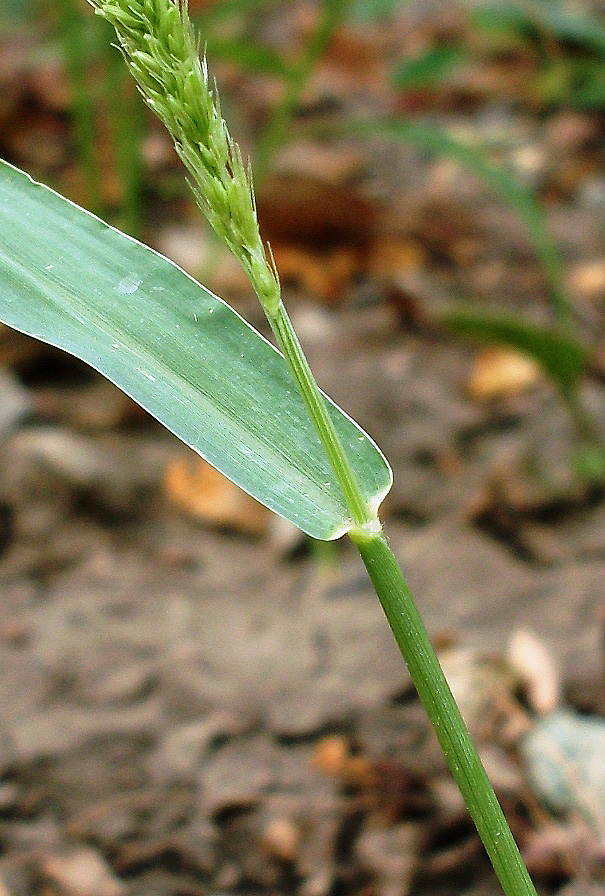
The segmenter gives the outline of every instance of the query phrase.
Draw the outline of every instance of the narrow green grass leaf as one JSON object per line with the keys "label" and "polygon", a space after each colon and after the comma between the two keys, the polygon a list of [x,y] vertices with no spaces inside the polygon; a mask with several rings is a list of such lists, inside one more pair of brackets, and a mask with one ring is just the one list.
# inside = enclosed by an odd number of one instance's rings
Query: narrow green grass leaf
{"label": "narrow green grass leaf", "polygon": [[425,51],[422,55],[405,59],[399,64],[394,73],[392,80],[394,86],[404,90],[427,88],[433,88],[439,86],[466,57],[464,49],[458,46],[442,44]]}
{"label": "narrow green grass leaf", "polygon": [[208,33],[214,26],[234,17],[238,18],[244,15],[256,12],[261,8],[268,5],[273,0],[223,0],[204,7],[200,10],[191,10],[191,17],[199,28],[201,33]]}
{"label": "narrow green grass leaf", "polygon": [[526,6],[522,4],[490,4],[479,8],[470,16],[474,25],[485,30],[506,33],[523,37],[538,37],[541,30],[546,30],[556,39],[564,43],[576,44],[586,51],[592,51],[602,56],[605,55],[605,26],[599,18],[550,0]]}
{"label": "narrow green grass leaf", "polygon": [[364,24],[385,21],[395,13],[395,11],[408,2],[408,0],[355,0],[350,16],[352,22],[356,24]]}
{"label": "narrow green grass leaf", "polygon": [[206,51],[209,58],[236,63],[242,69],[248,72],[271,75],[281,78],[291,78],[292,69],[277,52],[273,51],[269,46],[265,46],[250,40],[245,37],[231,37],[209,36],[206,43]]}
{"label": "narrow green grass leaf", "polygon": [[[203,457],[250,494],[315,538],[331,540],[351,529],[348,509],[283,357],[233,310],[167,259],[111,227],[0,160],[0,321],[79,357],[106,376]],[[391,468],[371,439],[331,401],[328,408],[369,504],[376,508],[391,486]]]}
{"label": "narrow green grass leaf", "polygon": [[603,19],[591,16],[557,4],[544,4],[540,4],[540,14],[544,22],[560,40],[574,43],[586,50],[591,50],[599,54],[600,58],[605,58],[605,26]]}
{"label": "narrow green grass leaf", "polygon": [[511,313],[497,313],[470,308],[448,312],[441,317],[442,322],[457,334],[471,337],[484,342],[500,343],[514,348],[532,357],[557,383],[564,394],[568,395],[576,388],[578,381],[584,370],[586,359],[585,349],[575,338],[557,331],[531,323],[524,318]]}
{"label": "narrow green grass leaf", "polygon": [[266,174],[270,159],[280,146],[286,142],[292,120],[305,89],[319,61],[329,45],[336,30],[347,19],[353,0],[323,0],[320,15],[316,26],[307,39],[300,59],[293,66],[285,86],[285,91],[280,101],[275,106],[257,143],[255,158],[256,177],[262,178]]}

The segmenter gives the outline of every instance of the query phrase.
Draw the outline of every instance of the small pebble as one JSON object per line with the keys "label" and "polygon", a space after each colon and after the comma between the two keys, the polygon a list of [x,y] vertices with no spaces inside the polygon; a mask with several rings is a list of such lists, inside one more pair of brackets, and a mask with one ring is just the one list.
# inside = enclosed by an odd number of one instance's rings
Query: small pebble
{"label": "small pebble", "polygon": [[42,874],[60,896],[123,896],[127,888],[113,873],[101,855],[94,849],[87,847],[80,847],[64,853],[48,855],[41,862]]}
{"label": "small pebble", "polygon": [[262,838],[262,842],[267,854],[271,857],[283,862],[293,862],[296,858],[300,836],[300,831],[296,824],[288,818],[281,817],[272,819],[266,826]]}
{"label": "small pebble", "polygon": [[540,714],[545,714],[555,709],[559,705],[561,688],[559,671],[551,652],[545,644],[531,632],[526,630],[517,630],[512,636],[508,650],[508,662],[519,677],[524,689],[531,708]]}

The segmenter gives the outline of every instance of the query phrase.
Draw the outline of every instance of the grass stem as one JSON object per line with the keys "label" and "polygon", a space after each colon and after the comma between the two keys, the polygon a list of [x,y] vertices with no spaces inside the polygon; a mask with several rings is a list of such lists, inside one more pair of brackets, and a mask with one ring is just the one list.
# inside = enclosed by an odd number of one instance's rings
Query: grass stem
{"label": "grass stem", "polygon": [[364,537],[352,532],[350,536],[357,546],[422,702],[432,724],[453,776],[460,790],[506,896],[536,896],[536,892],[504,815],[443,672],[401,570],[384,536]]}
{"label": "grass stem", "polygon": [[329,415],[325,401],[310,368],[290,319],[284,306],[280,301],[276,313],[267,316],[279,347],[282,351],[290,367],[297,385],[343,493],[355,524],[363,529],[369,526],[370,530],[375,530],[379,525],[366,503],[352,468]]}

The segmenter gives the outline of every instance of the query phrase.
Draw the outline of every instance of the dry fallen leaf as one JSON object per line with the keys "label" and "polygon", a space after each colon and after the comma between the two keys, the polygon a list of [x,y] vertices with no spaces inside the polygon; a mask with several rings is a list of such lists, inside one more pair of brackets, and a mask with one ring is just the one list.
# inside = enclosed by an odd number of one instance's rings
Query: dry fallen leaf
{"label": "dry fallen leaf", "polygon": [[260,536],[267,533],[272,513],[236,486],[202,459],[194,456],[190,458],[177,457],[169,463],[165,473],[165,487],[169,498],[175,506],[196,519],[217,527],[232,529],[248,535]]}
{"label": "dry fallen leaf", "polygon": [[552,655],[544,643],[537,638],[533,633],[525,630],[517,630],[512,636],[508,649],[508,661],[514,672],[518,675],[531,708],[541,715],[553,710],[559,705],[561,688],[559,672]]}
{"label": "dry fallen leaf", "polygon": [[341,301],[360,268],[358,254],[355,249],[344,247],[323,251],[290,244],[288,245],[274,245],[273,250],[283,284],[293,285],[314,298],[331,303]]}
{"label": "dry fallen leaf", "polygon": [[127,890],[127,886],[116,877],[100,853],[89,847],[81,846],[62,853],[51,854],[42,858],[41,870],[49,885],[50,891],[62,896],[124,896]]}
{"label": "dry fallen leaf", "polygon": [[581,298],[591,301],[600,301],[605,299],[605,259],[598,259],[592,261],[582,262],[573,266],[569,272],[568,281],[570,290]]}
{"label": "dry fallen leaf", "polygon": [[276,175],[266,180],[258,194],[258,212],[262,231],[273,245],[280,243],[292,243],[321,248],[333,246],[364,246],[371,235],[378,216],[378,207],[363,197],[354,185],[344,185],[339,182],[327,182],[319,172],[311,176],[306,169],[300,172],[289,171],[286,175]]}
{"label": "dry fallen leaf", "polygon": [[499,742],[508,743],[516,738],[526,725],[525,713],[520,709],[514,697],[515,678],[505,661],[498,657],[485,656],[469,649],[453,646],[439,652],[439,658],[449,684],[472,736],[479,742]]}
{"label": "dry fallen leaf", "polygon": [[466,386],[469,396],[478,401],[488,401],[516,395],[536,385],[542,376],[539,366],[531,359],[511,349],[500,347],[490,347],[483,350],[476,359]]}
{"label": "dry fallen leaf", "polygon": [[427,255],[422,245],[410,236],[402,235],[383,236],[375,240],[369,253],[368,266],[370,273],[381,281],[390,283],[397,282],[400,274],[419,270],[427,264]]}
{"label": "dry fallen leaf", "polygon": [[344,775],[350,756],[350,745],[346,738],[339,735],[331,735],[323,738],[317,745],[314,753],[311,759],[311,766],[326,774],[334,776],[340,776]]}
{"label": "dry fallen leaf", "polygon": [[270,857],[282,862],[294,862],[297,856],[301,833],[299,828],[289,817],[282,816],[271,819],[266,826],[262,835],[262,844],[266,852]]}

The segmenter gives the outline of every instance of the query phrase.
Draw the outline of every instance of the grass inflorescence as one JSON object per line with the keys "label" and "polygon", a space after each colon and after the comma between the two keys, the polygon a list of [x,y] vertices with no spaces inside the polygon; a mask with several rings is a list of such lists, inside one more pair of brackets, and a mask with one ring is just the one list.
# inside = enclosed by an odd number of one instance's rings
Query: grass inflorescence
{"label": "grass inflorescence", "polygon": [[206,60],[201,55],[186,3],[166,0],[90,0],[97,13],[113,25],[126,61],[147,104],[162,121],[172,136],[178,154],[193,179],[191,185],[198,204],[215,232],[228,246],[243,266],[261,303],[269,315],[273,315],[280,303],[280,285],[274,265],[268,257],[260,235],[250,167],[244,162],[240,148],[232,138],[222,117],[217,90],[210,88]]}

